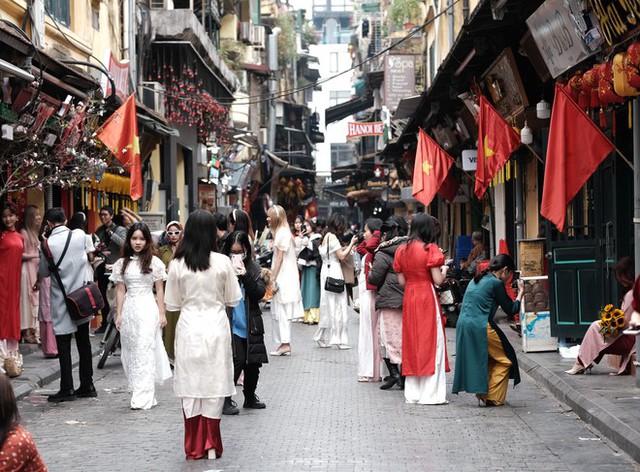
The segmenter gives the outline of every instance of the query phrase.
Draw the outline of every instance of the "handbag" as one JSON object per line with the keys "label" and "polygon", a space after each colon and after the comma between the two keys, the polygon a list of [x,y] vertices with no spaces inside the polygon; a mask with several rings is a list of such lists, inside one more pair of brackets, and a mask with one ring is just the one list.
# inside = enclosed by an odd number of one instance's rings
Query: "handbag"
{"label": "handbag", "polygon": [[[329,292],[336,293],[342,293],[345,289],[345,281],[342,279],[335,278],[327,276],[325,282],[324,289]],[[327,239],[327,268],[330,269],[329,254],[329,243]]]}
{"label": "handbag", "polygon": [[60,258],[57,263],[54,263],[52,254],[46,240],[42,242],[43,253],[48,261],[50,272],[56,279],[61,290],[71,318],[75,321],[80,321],[96,314],[104,307],[104,300],[96,282],[88,282],[81,287],[68,294],[66,292],[59,274],[59,267],[68,249],[72,233],[70,230],[66,242]]}

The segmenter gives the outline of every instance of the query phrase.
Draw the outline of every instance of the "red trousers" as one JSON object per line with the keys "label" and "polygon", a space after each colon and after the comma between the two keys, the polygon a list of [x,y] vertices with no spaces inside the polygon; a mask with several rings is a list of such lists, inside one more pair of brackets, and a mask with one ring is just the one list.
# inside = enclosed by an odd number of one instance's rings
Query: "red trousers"
{"label": "red trousers", "polygon": [[217,458],[222,456],[223,448],[220,432],[220,419],[212,419],[199,415],[191,418],[184,417],[185,431],[185,440],[184,438],[185,451],[187,460],[192,460],[207,457],[209,449],[215,449]]}

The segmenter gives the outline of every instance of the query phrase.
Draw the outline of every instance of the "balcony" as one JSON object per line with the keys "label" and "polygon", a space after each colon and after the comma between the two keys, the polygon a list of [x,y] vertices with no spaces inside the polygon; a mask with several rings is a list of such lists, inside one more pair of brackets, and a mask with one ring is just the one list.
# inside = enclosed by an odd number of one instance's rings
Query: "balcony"
{"label": "balcony", "polygon": [[228,91],[233,92],[237,87],[237,79],[235,75],[223,60],[204,28],[192,10],[186,9],[167,10],[159,9],[151,9],[151,20],[154,32],[154,42],[160,44],[164,43],[175,44],[181,42],[188,42],[206,65],[217,76],[221,83]]}

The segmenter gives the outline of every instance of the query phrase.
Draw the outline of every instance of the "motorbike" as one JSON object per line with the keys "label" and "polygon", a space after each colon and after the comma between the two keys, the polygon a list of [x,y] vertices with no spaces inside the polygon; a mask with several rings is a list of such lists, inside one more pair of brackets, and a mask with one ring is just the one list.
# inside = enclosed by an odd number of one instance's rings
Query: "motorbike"
{"label": "motorbike", "polygon": [[[437,288],[441,307],[447,321],[446,325],[455,329],[460,313],[464,294],[468,285],[472,279],[462,271],[452,268],[447,274],[445,281]],[[447,264],[452,265],[453,261]]]}
{"label": "motorbike", "polygon": [[[116,312],[116,304],[115,285],[110,283],[106,293],[109,300],[110,310],[108,317],[108,323],[100,343],[102,350],[99,355],[99,359],[97,365],[97,369],[102,369],[104,366],[109,356],[115,355],[120,347],[120,333],[115,324]],[[105,275],[107,276],[111,275],[112,265],[105,265]]]}

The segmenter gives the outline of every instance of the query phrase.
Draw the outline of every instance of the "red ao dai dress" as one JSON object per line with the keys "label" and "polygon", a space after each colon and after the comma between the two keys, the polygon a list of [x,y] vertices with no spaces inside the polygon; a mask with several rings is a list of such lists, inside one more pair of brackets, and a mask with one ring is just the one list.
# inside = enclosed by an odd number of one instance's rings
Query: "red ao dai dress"
{"label": "red ao dai dress", "polygon": [[403,274],[406,280],[403,309],[402,336],[402,373],[405,377],[405,399],[407,403],[432,404],[440,404],[447,403],[446,394],[446,372],[450,371],[447,357],[444,327],[445,321],[431,275],[431,269],[444,265],[444,256],[436,244],[428,244],[425,249],[425,244],[416,240],[400,247],[395,254],[394,271]]}

